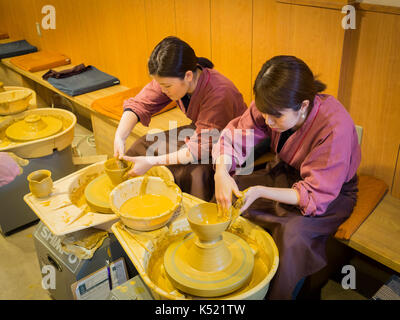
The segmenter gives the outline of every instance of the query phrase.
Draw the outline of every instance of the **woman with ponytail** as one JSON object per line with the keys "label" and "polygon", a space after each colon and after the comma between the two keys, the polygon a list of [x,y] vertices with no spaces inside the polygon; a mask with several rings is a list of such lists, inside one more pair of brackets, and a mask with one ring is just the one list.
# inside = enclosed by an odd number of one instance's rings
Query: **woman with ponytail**
{"label": "woman with ponytail", "polygon": [[[219,134],[229,121],[241,115],[247,108],[242,96],[232,82],[213,68],[213,63],[205,58],[198,58],[192,48],[185,42],[175,37],[166,37],[154,49],[148,62],[148,70],[153,80],[142,89],[140,93],[124,102],[124,112],[115,135],[114,144],[114,156],[135,163],[129,174],[133,176],[142,175],[152,167],[158,165],[168,165],[182,191],[209,201],[213,195],[213,170],[211,157],[212,145],[218,140]],[[136,124],[140,121],[144,126],[148,126],[153,115],[168,105],[172,101],[176,101],[179,107],[192,122],[192,125],[178,128],[176,132],[165,132],[160,140],[160,134],[148,135],[137,140],[125,154],[125,141]],[[156,147],[149,148],[154,143]]]}
{"label": "woman with ponytail", "polygon": [[[231,121],[223,132],[213,150],[213,159],[216,164],[215,183],[215,197],[220,206],[225,209],[230,207],[233,193],[238,197],[242,195],[241,190],[247,189],[241,211],[245,217],[269,231],[276,242],[280,255],[279,266],[268,293],[269,299],[290,299],[295,298],[305,278],[326,266],[326,240],[351,213],[356,202],[357,184],[357,169],[360,163],[361,155],[355,126],[349,114],[339,101],[332,96],[320,93],[325,89],[325,85],[316,79],[307,65],[301,60],[292,56],[276,56],[264,64],[255,81],[254,88],[255,99],[243,115]],[[255,145],[265,138],[270,138],[270,148],[276,155],[275,160],[268,163],[265,169],[256,171],[249,175],[240,175],[232,176],[237,166],[244,164],[247,155],[243,152],[249,140]],[[253,139],[234,139],[232,132],[236,130],[252,129]]]}

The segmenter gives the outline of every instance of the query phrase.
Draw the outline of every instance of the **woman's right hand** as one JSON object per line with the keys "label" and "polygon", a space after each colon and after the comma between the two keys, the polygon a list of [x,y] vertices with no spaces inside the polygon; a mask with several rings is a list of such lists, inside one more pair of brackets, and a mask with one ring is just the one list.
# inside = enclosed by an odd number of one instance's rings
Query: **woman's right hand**
{"label": "woman's right hand", "polygon": [[215,194],[217,203],[225,213],[231,207],[232,201],[232,193],[234,193],[238,198],[242,196],[242,194],[239,189],[235,181],[229,174],[226,170],[217,170],[214,177],[215,183]]}
{"label": "woman's right hand", "polygon": [[118,159],[121,159],[125,154],[125,141],[116,135],[114,141],[114,157]]}

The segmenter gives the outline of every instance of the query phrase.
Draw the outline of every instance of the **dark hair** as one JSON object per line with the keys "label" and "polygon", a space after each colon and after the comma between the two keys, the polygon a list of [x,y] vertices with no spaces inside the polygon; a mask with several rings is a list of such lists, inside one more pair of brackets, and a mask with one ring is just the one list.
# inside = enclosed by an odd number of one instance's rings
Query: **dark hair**
{"label": "dark hair", "polygon": [[295,111],[299,110],[303,101],[310,100],[310,107],[312,108],[314,99],[316,94],[325,90],[327,86],[315,78],[309,67],[301,60],[293,56],[275,56],[266,62],[261,69],[255,81],[253,89],[254,90],[256,107],[263,113],[279,117],[281,114],[281,110],[289,108]]}
{"label": "dark hair", "polygon": [[149,74],[164,77],[177,77],[183,79],[187,71],[195,71],[198,65],[207,68],[213,68],[213,63],[206,58],[198,58],[192,48],[187,43],[176,37],[170,36],[162,40],[154,49],[149,59],[148,64]]}

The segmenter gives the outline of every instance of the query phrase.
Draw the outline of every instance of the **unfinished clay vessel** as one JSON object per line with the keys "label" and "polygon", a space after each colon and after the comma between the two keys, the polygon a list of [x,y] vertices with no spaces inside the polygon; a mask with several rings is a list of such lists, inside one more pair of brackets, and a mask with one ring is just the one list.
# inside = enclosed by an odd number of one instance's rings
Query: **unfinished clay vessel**
{"label": "unfinished clay vessel", "polygon": [[230,223],[229,219],[218,217],[217,205],[213,203],[204,203],[193,207],[189,210],[187,219],[194,233],[190,234],[182,240],[172,243],[165,252],[164,259],[164,267],[170,281],[178,289],[189,294],[202,297],[216,297],[231,293],[245,285],[251,277],[254,265],[254,257],[250,246],[241,238],[229,232],[224,232]]}
{"label": "unfinished clay vessel", "polygon": [[126,173],[130,170],[131,166],[131,163],[127,161],[123,160],[118,160],[114,158],[110,158],[112,159],[107,160],[104,165],[106,174],[114,185],[118,185],[119,184],[127,179]]}
{"label": "unfinished clay vessel", "polygon": [[27,179],[29,183],[29,188],[33,195],[39,198],[47,197],[51,194],[53,186],[53,182],[51,176],[51,172],[48,170],[42,169],[44,170],[38,170],[33,172],[28,175]]}

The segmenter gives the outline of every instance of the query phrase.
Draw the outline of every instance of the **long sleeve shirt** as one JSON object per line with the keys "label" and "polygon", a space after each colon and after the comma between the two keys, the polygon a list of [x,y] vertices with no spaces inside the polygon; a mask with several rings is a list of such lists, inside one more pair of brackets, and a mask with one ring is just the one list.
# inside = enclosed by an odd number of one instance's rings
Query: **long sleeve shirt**
{"label": "long sleeve shirt", "polygon": [[[196,129],[192,136],[186,142],[187,146],[195,159],[206,158],[210,158],[213,144],[217,142],[220,133],[231,120],[241,115],[247,108],[242,95],[231,81],[214,69],[203,68],[196,87],[190,98],[190,103],[186,109],[181,100],[177,101],[178,106],[195,125]],[[162,93],[160,86],[154,79],[142,89],[135,97],[125,100],[123,105],[124,109],[130,109],[137,114],[140,121],[143,125],[148,126],[152,115],[159,111],[171,102],[168,96]],[[208,136],[212,136],[211,140]]]}
{"label": "long sleeve shirt", "polygon": [[277,149],[281,133],[272,130],[266,123],[261,113],[252,102],[248,110],[241,116],[231,121],[222,133],[217,144],[213,147],[213,158],[214,162],[222,154],[232,157],[232,170],[243,164],[248,156],[248,152],[242,152],[248,150],[268,136],[271,140],[271,150],[275,151],[280,159],[296,169],[300,172],[301,179],[291,187],[297,190],[300,197],[299,202],[299,208],[304,216],[314,216],[323,214],[329,205],[338,195],[344,183],[349,181],[356,173],[361,160],[361,153],[354,122],[342,104],[331,95],[316,95],[313,107],[303,125],[288,138],[278,154]]}

